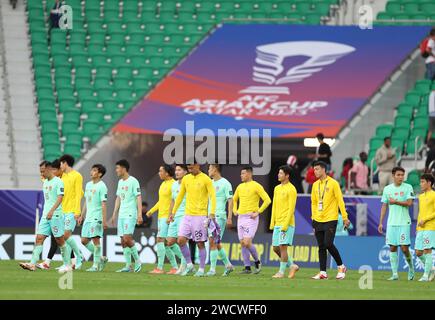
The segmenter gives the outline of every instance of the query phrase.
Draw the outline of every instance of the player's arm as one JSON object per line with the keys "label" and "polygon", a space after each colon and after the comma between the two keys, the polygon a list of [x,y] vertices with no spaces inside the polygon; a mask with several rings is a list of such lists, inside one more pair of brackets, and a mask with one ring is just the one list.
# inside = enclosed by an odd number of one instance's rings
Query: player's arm
{"label": "player's arm", "polygon": [[315,192],[314,183],[312,188],[311,195],[311,219],[314,220],[314,215],[317,211],[318,207],[318,201],[317,192]]}
{"label": "player's arm", "polygon": [[408,199],[405,201],[398,201],[392,198],[389,199],[389,204],[393,205],[393,204],[405,207],[411,207],[413,204],[413,199]]}
{"label": "player's arm", "polygon": [[277,205],[276,189],[276,187],[274,190],[272,205],[270,227],[269,225],[270,230],[273,230],[275,226],[276,207]]}
{"label": "player's arm", "polygon": [[63,196],[63,194],[60,195],[59,194],[55,203],[50,210],[47,215],[47,219],[50,220],[52,217],[55,210],[59,207],[62,202]]}
{"label": "player's arm", "polygon": [[169,213],[170,213],[168,217],[167,222],[168,224],[173,221],[174,217],[174,213],[173,215],[172,210],[173,208],[175,203],[173,198],[172,197],[169,209]]}
{"label": "player's arm", "polygon": [[74,215],[77,220],[80,215],[81,202],[83,195],[83,178],[79,173],[74,180],[74,184],[75,194],[76,196],[74,200],[74,206],[75,210]]}
{"label": "player's arm", "polygon": [[80,226],[85,219],[86,217],[87,208],[86,201],[85,201],[82,208],[81,213],[77,221],[77,222]]}
{"label": "player's arm", "polygon": [[172,209],[172,213],[175,214],[179,208],[182,202],[186,192],[185,179],[185,177],[184,176],[181,182],[180,189],[180,190],[178,195],[175,201],[175,203]]}
{"label": "player's arm", "polygon": [[345,225],[346,229],[349,225],[348,215],[346,209],[342,192],[340,187],[338,183],[335,183],[334,186],[334,193],[338,202],[339,209],[341,213],[343,220],[343,224]]}
{"label": "player's arm", "polygon": [[377,165],[381,165],[385,163],[388,159],[387,154],[382,152],[381,150],[378,150],[375,155],[375,160],[377,164]]}
{"label": "player's arm", "polygon": [[385,217],[388,204],[387,203],[383,203],[381,209],[380,219],[378,227],[378,232],[381,234],[383,234],[383,222]]}
{"label": "player's arm", "polygon": [[140,193],[139,193],[136,198],[137,206],[137,224],[140,225],[143,223],[142,212],[142,197]]}
{"label": "player's arm", "polygon": [[107,229],[108,228],[107,221],[107,201],[102,201],[102,204],[101,202],[102,209],[103,229]]}
{"label": "player's arm", "polygon": [[160,200],[145,214],[149,217],[152,216],[155,212],[159,210],[159,204]]}
{"label": "player's arm", "polygon": [[237,216],[238,214],[238,208],[239,192],[239,188],[237,187],[233,197],[233,214]]}
{"label": "player's arm", "polygon": [[288,202],[289,210],[289,214],[287,215],[285,223],[281,230],[283,231],[287,231],[288,227],[289,227],[292,216],[294,216],[295,212],[295,208],[297,199],[297,194],[296,189],[294,189],[292,188],[290,192],[289,203]]}
{"label": "player's arm", "polygon": [[216,210],[216,194],[215,189],[213,186],[212,181],[211,179],[207,179],[206,186],[208,192],[207,196],[210,202],[211,206],[210,210],[210,214],[209,214],[211,218],[215,218]]}
{"label": "player's arm", "polygon": [[228,207],[227,224],[228,226],[232,226],[233,209],[233,198],[229,198],[227,204],[228,202]]}
{"label": "player's arm", "polygon": [[255,213],[251,216],[255,217],[264,212],[269,205],[271,204],[271,200],[269,196],[262,186],[258,184],[257,187],[258,188],[257,191],[259,195],[263,202],[257,213]]}
{"label": "player's arm", "polygon": [[115,204],[112,216],[110,222],[110,223],[113,227],[115,225],[115,221],[119,211],[120,205],[120,198],[118,194],[115,201]]}

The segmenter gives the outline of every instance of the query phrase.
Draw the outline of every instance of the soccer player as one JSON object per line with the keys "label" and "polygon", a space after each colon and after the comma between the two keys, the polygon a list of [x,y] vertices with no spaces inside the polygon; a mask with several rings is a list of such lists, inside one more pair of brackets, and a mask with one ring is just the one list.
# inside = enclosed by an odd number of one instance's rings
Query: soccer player
{"label": "soccer player", "polygon": [[127,160],[123,159],[116,162],[116,175],[120,178],[117,189],[115,205],[112,217],[110,221],[113,226],[119,211],[119,216],[117,228],[118,236],[120,236],[125,260],[126,264],[124,268],[116,271],[119,272],[131,272],[131,256],[135,261],[134,272],[140,272],[141,268],[141,264],[139,259],[139,255],[133,238],[135,224],[139,225],[143,223],[142,212],[142,202],[140,186],[138,180],[128,174],[130,166]]}
{"label": "soccer player", "polygon": [[295,274],[300,268],[292,262],[292,257],[288,255],[288,246],[293,244],[293,239],[295,228],[295,209],[297,197],[297,191],[293,184],[289,182],[291,171],[291,167],[284,165],[279,168],[278,175],[278,181],[281,183],[274,188],[274,192],[272,206],[272,212],[270,225],[270,229],[273,230],[272,243],[274,252],[280,257],[280,267],[278,272],[272,278],[283,278],[288,265],[290,267],[289,278],[294,278]]}
{"label": "soccer player", "polygon": [[435,248],[435,193],[432,189],[434,182],[434,177],[430,174],[427,173],[422,175],[420,179],[421,194],[419,196],[419,211],[417,229],[417,233],[415,243],[416,256],[420,259],[424,267],[424,274],[418,281],[424,282],[432,280],[435,274],[434,270],[432,270],[433,261],[432,254],[432,249]]}
{"label": "soccer player", "polygon": [[[244,274],[248,274],[252,273],[250,259],[250,254],[253,257],[255,265],[254,274],[258,274],[261,270],[261,265],[255,245],[252,242],[259,224],[259,216],[271,203],[271,199],[262,186],[257,182],[253,180],[253,171],[252,167],[248,166],[241,169],[241,180],[242,182],[236,189],[233,200],[233,208],[234,215],[238,215],[238,219],[237,223],[239,240],[242,247],[242,253],[245,269],[240,273]],[[263,202],[260,208],[259,206],[260,197]]]}
{"label": "soccer player", "polygon": [[334,240],[338,221],[339,209],[343,218],[343,223],[346,228],[349,226],[349,222],[340,186],[338,182],[326,174],[327,164],[321,161],[316,161],[313,165],[315,175],[318,180],[313,185],[311,193],[312,223],[319,249],[320,272],[311,278],[315,280],[329,279],[326,272],[327,256],[327,250],[334,259],[338,267],[338,271],[336,279],[341,280],[345,278],[346,268],[343,263],[338,249],[334,246]]}
{"label": "soccer player", "polygon": [[187,240],[192,239],[197,245],[199,250],[200,264],[199,268],[194,276],[199,277],[204,276],[204,272],[206,257],[205,241],[207,241],[208,232],[206,224],[207,220],[209,201],[210,203],[210,218],[215,218],[216,200],[216,196],[211,179],[200,170],[200,165],[193,160],[188,166],[189,173],[182,180],[179,193],[176,199],[174,206],[172,210],[172,214],[176,213],[182,202],[186,194],[186,206],[185,213],[179,228],[178,243],[185,259],[187,263],[186,269],[179,275],[184,276],[194,272],[194,267],[191,260],[191,256]]}
{"label": "soccer player", "polygon": [[170,209],[170,214],[168,218],[167,223],[169,224],[167,238],[167,247],[172,250],[175,256],[179,258],[181,263],[179,268],[175,274],[178,275],[185,271],[186,265],[186,261],[177,242],[177,238],[180,224],[182,219],[185,214],[185,208],[186,198],[185,195],[176,213],[172,215],[172,210],[180,190],[182,178],[188,173],[188,169],[186,165],[180,164],[175,165],[175,175],[176,181],[172,184],[171,193],[172,193],[171,197],[172,199]]}
{"label": "soccer player", "polygon": [[104,182],[101,180],[106,172],[106,168],[100,164],[94,164],[91,169],[90,175],[92,179],[85,185],[85,204],[79,219],[79,226],[84,220],[81,236],[81,242],[93,255],[93,266],[85,271],[92,272],[102,271],[107,263],[107,258],[101,255],[101,248],[100,239],[103,235],[103,231],[108,228],[107,221],[107,206],[106,208],[108,190]]}
{"label": "soccer player", "polygon": [[36,271],[36,263],[38,260],[43,248],[43,243],[46,238],[52,234],[53,234],[56,239],[57,243],[60,248],[63,260],[66,267],[58,272],[67,272],[73,270],[68,264],[68,259],[65,241],[64,238],[64,217],[61,204],[63,199],[64,187],[62,180],[53,174],[51,163],[44,161],[40,164],[40,170],[45,179],[43,183],[44,204],[43,213],[38,228],[35,242],[35,246],[32,253],[32,257],[30,263],[20,263],[20,266],[24,269],[32,271]]}
{"label": "soccer player", "polygon": [[160,166],[158,174],[161,180],[163,181],[160,186],[158,196],[158,202],[145,214],[149,217],[158,210],[158,218],[157,249],[157,256],[158,260],[157,267],[149,273],[156,274],[162,274],[166,272],[163,269],[165,258],[166,255],[171,265],[171,270],[167,273],[171,274],[175,274],[178,268],[174,253],[172,251],[169,247],[165,246],[165,242],[168,232],[169,223],[167,223],[172,199],[172,186],[175,181],[173,178],[174,174],[174,170],[172,166],[165,164]]}
{"label": "soccer player", "polygon": [[[231,183],[221,175],[221,164],[210,164],[208,170],[209,177],[212,178],[213,187],[215,188],[216,198],[216,220],[220,228],[220,238],[222,239],[227,224],[232,225],[233,196],[233,192]],[[209,234],[210,256],[210,269],[206,276],[212,276],[216,275],[216,266],[218,257],[224,261],[225,269],[223,276],[227,276],[235,269],[229,260],[224,248],[220,244],[216,244],[211,234]],[[227,206],[228,202],[228,218],[226,212]]]}
{"label": "soccer player", "polygon": [[408,280],[413,280],[414,276],[414,267],[412,257],[409,250],[411,243],[410,235],[411,221],[409,213],[409,209],[413,204],[414,194],[412,186],[404,182],[405,169],[399,167],[392,168],[393,183],[384,188],[381,201],[382,203],[378,232],[383,234],[383,221],[388,207],[389,211],[387,223],[386,238],[386,244],[390,246],[390,262],[392,270],[392,276],[387,280],[398,280],[398,269],[399,263],[397,250],[399,245],[404,255],[409,266],[408,275]]}
{"label": "soccer player", "polygon": [[[67,246],[67,253],[69,258],[71,255],[71,250],[73,251],[77,261],[76,262],[75,269],[80,269],[82,265],[82,255],[78,246],[72,237],[76,225],[81,212],[81,200],[83,196],[83,179],[80,173],[73,169],[74,159],[71,155],[65,154],[59,159],[62,172],[62,178],[65,188],[65,194],[62,201],[62,209],[65,215],[65,239]],[[71,264],[71,259],[68,260],[69,264]]]}

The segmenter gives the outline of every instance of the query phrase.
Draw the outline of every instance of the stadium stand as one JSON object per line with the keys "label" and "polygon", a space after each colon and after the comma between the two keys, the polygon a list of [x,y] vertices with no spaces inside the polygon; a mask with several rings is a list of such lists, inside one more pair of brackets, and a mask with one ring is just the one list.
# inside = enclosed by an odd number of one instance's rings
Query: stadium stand
{"label": "stadium stand", "polygon": [[122,117],[168,73],[216,24],[225,20],[234,23],[247,23],[267,18],[278,23],[319,24],[327,21],[331,10],[338,7],[337,0],[287,1],[276,0],[258,1],[254,0],[228,1],[149,1],[131,0],[121,2],[117,0],[91,1],[70,0],[64,2],[73,8],[73,29],[68,31],[59,29],[50,30],[47,20],[54,1],[36,0],[27,2],[29,33],[31,43],[37,102],[40,120],[44,159],[53,159],[64,153],[69,153],[78,158],[85,150],[83,142],[93,144]]}
{"label": "stadium stand", "polygon": [[382,20],[376,22],[377,24],[398,25],[428,25],[432,24],[435,17],[435,4],[433,0],[392,0],[387,2],[385,11],[379,12],[377,16],[377,20]]}

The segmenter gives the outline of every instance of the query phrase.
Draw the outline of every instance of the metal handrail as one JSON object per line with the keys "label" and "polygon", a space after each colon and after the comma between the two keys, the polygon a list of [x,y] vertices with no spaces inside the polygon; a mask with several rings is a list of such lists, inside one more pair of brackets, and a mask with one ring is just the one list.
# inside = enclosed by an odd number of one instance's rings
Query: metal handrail
{"label": "metal handrail", "polygon": [[[370,188],[373,188],[373,178],[375,173],[373,169],[374,168],[374,164],[375,158],[373,158],[370,163]],[[377,168],[376,172],[380,169],[378,168]]]}
{"label": "metal handrail", "polygon": [[418,141],[421,140],[423,145],[423,138],[420,136],[416,136],[414,142],[414,168],[417,169],[417,163],[419,150],[418,149]]}

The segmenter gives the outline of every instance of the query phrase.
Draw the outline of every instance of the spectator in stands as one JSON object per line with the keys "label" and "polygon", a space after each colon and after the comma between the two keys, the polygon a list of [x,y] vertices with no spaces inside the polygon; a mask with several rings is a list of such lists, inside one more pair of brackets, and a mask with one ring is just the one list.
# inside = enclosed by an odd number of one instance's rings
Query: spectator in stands
{"label": "spectator in stands", "polygon": [[61,17],[61,13],[60,8],[63,4],[60,0],[55,0],[55,3],[51,11],[50,12],[50,31],[54,28],[59,28],[59,21]]}
{"label": "spectator in stands", "polygon": [[426,67],[426,79],[433,80],[435,80],[435,28],[432,28],[429,35],[429,40],[427,44],[426,50],[428,55],[425,61]]}
{"label": "spectator in stands", "polygon": [[391,137],[384,137],[384,143],[376,152],[375,156],[375,160],[379,170],[379,188],[378,193],[382,194],[384,187],[389,184],[393,183],[393,178],[391,173],[396,164],[396,159],[395,150],[391,146]]}
{"label": "spectator in stands", "polygon": [[346,191],[349,187],[348,182],[349,173],[351,170],[353,166],[353,159],[351,158],[346,158],[343,163],[343,166],[341,176],[341,187],[345,189]]}
{"label": "spectator in stands", "polygon": [[307,193],[311,194],[313,184],[317,179],[314,173],[314,169],[313,164],[315,162],[313,162],[308,165],[308,168],[306,172],[305,180],[308,184],[308,188]]}
{"label": "spectator in stands", "polygon": [[148,209],[148,203],[144,201],[142,203],[142,213],[143,223],[137,227],[148,228],[150,228],[152,224],[152,216],[148,217],[146,214]]}
{"label": "spectator in stands", "polygon": [[290,177],[290,181],[295,187],[297,191],[297,193],[303,193],[304,191],[302,184],[302,180],[301,173],[299,168],[298,161],[297,157],[294,155],[290,155],[287,161],[287,163],[291,169]]}
{"label": "spectator in stands", "polygon": [[428,151],[426,160],[425,165],[425,172],[431,172],[435,166],[435,163],[431,165],[432,161],[435,161],[435,141],[434,139],[430,139],[428,142],[428,146],[429,150]]}
{"label": "spectator in stands", "polygon": [[319,143],[319,146],[316,151],[316,158],[317,160],[325,162],[327,165],[326,172],[330,171],[331,167],[331,162],[330,157],[331,159],[332,153],[330,147],[327,143],[324,142],[324,137],[323,133],[317,133],[316,137]]}
{"label": "spectator in stands", "polygon": [[367,194],[366,190],[369,188],[368,183],[369,169],[367,165],[366,166],[366,162],[368,158],[367,153],[363,152],[362,151],[359,155],[359,161],[352,167],[351,174],[351,187],[355,189],[360,189],[355,193],[358,194]]}

